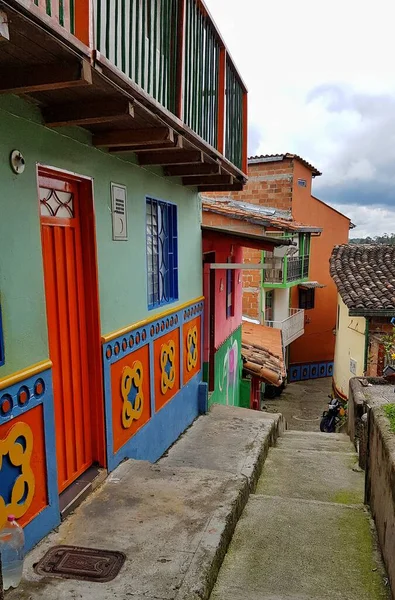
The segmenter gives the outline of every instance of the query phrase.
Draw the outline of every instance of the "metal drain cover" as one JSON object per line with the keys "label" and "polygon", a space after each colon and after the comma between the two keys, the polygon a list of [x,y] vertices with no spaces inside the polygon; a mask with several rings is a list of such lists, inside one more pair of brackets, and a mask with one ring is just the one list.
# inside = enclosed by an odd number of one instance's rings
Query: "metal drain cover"
{"label": "metal drain cover", "polygon": [[51,576],[69,579],[81,580],[102,583],[111,581],[117,576],[126,559],[126,555],[122,552],[103,550],[73,546],[60,545],[52,548],[45,555],[34,567],[35,572],[42,576]]}

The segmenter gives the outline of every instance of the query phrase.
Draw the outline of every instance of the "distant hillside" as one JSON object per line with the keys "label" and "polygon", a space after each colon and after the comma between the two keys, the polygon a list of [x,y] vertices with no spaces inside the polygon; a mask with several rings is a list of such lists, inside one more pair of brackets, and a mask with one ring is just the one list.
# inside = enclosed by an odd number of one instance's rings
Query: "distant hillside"
{"label": "distant hillside", "polygon": [[362,238],[354,238],[349,240],[350,244],[382,244],[395,245],[395,233],[386,234],[386,233],[381,236],[370,237]]}

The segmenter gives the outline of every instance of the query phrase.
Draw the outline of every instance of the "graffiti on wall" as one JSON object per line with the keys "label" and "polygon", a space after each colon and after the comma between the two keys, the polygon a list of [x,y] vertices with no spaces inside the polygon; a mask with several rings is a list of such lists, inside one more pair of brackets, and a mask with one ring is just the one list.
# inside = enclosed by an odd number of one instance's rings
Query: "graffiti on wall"
{"label": "graffiti on wall", "polygon": [[240,406],[240,370],[241,332],[241,327],[233,333],[217,351],[215,357],[215,392],[212,397],[212,401],[232,406]]}

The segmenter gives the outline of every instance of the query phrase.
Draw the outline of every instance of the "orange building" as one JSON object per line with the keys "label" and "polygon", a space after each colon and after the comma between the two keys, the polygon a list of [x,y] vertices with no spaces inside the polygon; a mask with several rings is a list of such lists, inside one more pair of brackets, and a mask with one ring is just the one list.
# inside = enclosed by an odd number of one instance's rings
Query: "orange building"
{"label": "orange building", "polygon": [[[329,272],[329,260],[334,246],[347,243],[349,230],[351,226],[350,219],[312,195],[312,178],[322,175],[317,169],[299,156],[292,154],[254,156],[248,159],[248,182],[243,191],[230,193],[230,198],[241,202],[259,205],[268,215],[266,233],[270,233],[270,224],[275,218],[289,222],[288,232],[279,233],[272,229],[271,235],[293,237],[295,247],[279,248],[272,253],[266,252],[259,256],[256,251],[244,249],[244,262],[256,262],[259,257],[266,267],[260,274],[244,271],[243,313],[270,326],[282,329],[289,381],[332,375],[335,344],[334,329],[336,325],[337,293]],[[301,317],[304,321],[302,328],[300,323]]]}

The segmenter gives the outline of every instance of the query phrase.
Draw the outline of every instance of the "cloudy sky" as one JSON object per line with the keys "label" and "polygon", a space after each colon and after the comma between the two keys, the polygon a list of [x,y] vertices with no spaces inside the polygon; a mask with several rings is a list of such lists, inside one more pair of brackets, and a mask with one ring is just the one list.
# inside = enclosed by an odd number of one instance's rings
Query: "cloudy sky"
{"label": "cloudy sky", "polygon": [[332,0],[328,2],[310,0],[206,0],[207,5],[225,38],[231,53],[249,89],[249,154],[289,152],[299,154],[324,173],[314,181],[314,194],[351,217],[357,228],[352,232],[353,237],[395,232],[395,63],[394,0]]}

